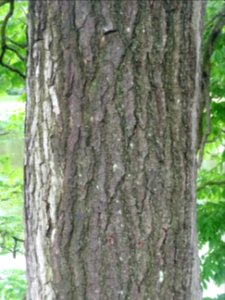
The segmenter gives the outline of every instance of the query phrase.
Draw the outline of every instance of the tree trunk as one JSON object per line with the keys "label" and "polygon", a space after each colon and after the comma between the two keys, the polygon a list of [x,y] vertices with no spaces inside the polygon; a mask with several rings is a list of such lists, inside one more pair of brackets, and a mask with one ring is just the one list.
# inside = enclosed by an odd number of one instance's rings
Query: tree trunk
{"label": "tree trunk", "polygon": [[31,0],[29,7],[29,49],[27,89],[25,185],[25,212],[28,290],[27,299],[32,300],[54,300],[58,299],[73,300],[201,300],[197,249],[195,188],[196,170],[196,146],[200,84],[200,54],[203,1],[190,0],[180,1],[157,0],[63,1],[51,1]]}

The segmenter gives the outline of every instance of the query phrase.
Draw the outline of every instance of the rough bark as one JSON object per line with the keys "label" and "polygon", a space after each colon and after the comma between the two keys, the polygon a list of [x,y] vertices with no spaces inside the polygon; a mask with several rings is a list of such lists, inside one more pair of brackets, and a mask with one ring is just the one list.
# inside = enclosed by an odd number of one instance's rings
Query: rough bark
{"label": "rough bark", "polygon": [[27,92],[25,183],[25,211],[28,290],[27,299],[32,300],[53,300],[57,299],[74,300],[129,300],[201,300],[197,252],[195,193],[197,118],[199,102],[201,25],[203,2],[194,0],[176,1],[158,0],[140,1],[136,0],[112,1],[50,1],[31,0],[29,10],[29,48]]}

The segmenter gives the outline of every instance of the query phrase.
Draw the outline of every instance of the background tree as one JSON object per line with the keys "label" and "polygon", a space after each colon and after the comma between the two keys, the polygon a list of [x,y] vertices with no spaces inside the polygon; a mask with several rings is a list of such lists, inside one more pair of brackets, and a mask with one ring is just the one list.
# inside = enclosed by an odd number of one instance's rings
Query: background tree
{"label": "background tree", "polygon": [[198,110],[200,92],[200,57],[203,2],[199,1],[52,1],[47,2],[31,1],[29,9],[29,45],[27,93],[25,185],[26,242],[28,277],[28,299],[201,299],[199,286],[195,207],[195,192]]}

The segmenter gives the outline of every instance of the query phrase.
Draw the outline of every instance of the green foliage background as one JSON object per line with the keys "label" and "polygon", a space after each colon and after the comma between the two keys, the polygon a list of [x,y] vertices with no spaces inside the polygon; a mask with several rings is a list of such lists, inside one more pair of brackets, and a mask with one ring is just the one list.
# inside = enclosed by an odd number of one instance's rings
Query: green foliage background
{"label": "green foliage background", "polygon": [[[19,254],[24,254],[24,246],[22,242],[24,238],[23,221],[23,170],[22,166],[15,168],[12,163],[12,157],[10,153],[7,155],[0,155],[0,254],[4,254],[11,253],[13,257]],[[9,19],[6,30],[7,40],[9,47],[14,48],[17,52],[5,51],[4,62],[14,68],[18,69],[25,75],[26,62],[20,59],[16,53],[25,58],[27,50],[26,47],[26,27],[27,1],[15,1],[14,6],[14,15]],[[26,282],[24,270],[8,270],[0,272],[0,300],[20,300],[24,299],[26,288]],[[24,126],[24,110],[20,110],[0,120],[0,139],[14,139],[23,138]],[[13,94],[22,94],[25,84],[24,79],[17,74],[0,65],[0,97],[5,101],[10,101],[10,97],[5,94],[7,92]],[[0,6],[0,31],[10,7],[9,3]],[[19,101],[25,101],[25,94],[18,96]],[[0,39],[0,51],[2,51],[2,39]]]}
{"label": "green foliage background", "polygon": [[[206,143],[204,151],[204,157],[202,166],[198,174],[197,191],[199,242],[200,250],[204,245],[208,245],[208,252],[202,257],[201,266],[201,279],[203,288],[206,288],[209,281],[212,280],[219,286],[225,283],[225,174],[225,83],[225,28],[224,25],[215,43],[210,60],[210,80],[211,116],[211,130]],[[225,18],[224,9],[225,5],[224,1],[219,0],[215,1],[212,0],[207,2],[207,12],[205,20],[204,41],[206,41],[216,21],[216,18],[221,15]],[[214,299],[206,298],[204,300],[225,300],[225,289],[223,294]],[[203,126],[206,124],[206,113],[204,113]]]}
{"label": "green foliage background", "polygon": [[[212,99],[211,106],[211,131],[206,143],[204,153],[204,158],[202,166],[198,173],[197,188],[198,225],[199,235],[199,247],[200,249],[207,245],[209,251],[202,257],[201,266],[201,277],[202,287],[205,288],[211,279],[218,285],[225,284],[225,165],[225,28],[224,26],[216,41],[210,60],[210,98]],[[23,180],[22,167],[17,169],[13,168],[10,155],[0,156],[0,250],[0,254],[12,253],[23,253],[23,243],[19,242],[15,245],[15,241],[13,237],[23,240],[23,224],[22,217],[23,195],[22,191],[23,185]],[[15,48],[21,56],[26,57],[26,25],[27,1],[15,1],[14,15],[9,20],[6,31],[9,45]],[[11,270],[0,274],[0,299],[9,300],[18,300],[23,299],[26,287],[24,272],[17,270]],[[24,79],[7,69],[0,66],[0,94],[7,92],[21,92],[24,87]],[[205,18],[205,23],[204,38],[205,44],[217,19],[224,11],[225,4],[223,0],[209,0],[207,6],[207,12]],[[6,120],[0,122],[0,138],[2,133],[7,133],[7,138],[14,138],[19,135],[23,135],[23,129],[24,111],[14,114]],[[11,66],[20,70],[25,74],[26,63],[20,60],[17,54],[11,51],[7,51],[4,58],[5,62]],[[0,31],[6,15],[9,9],[9,4],[0,5]],[[225,300],[225,293],[215,298],[206,298],[203,300]],[[206,124],[206,111],[203,115],[203,131],[205,130]],[[24,94],[21,100],[24,101]]]}
{"label": "green foliage background", "polygon": [[[19,70],[25,75],[26,62],[21,60],[16,53],[17,53],[22,57],[26,59],[27,48],[26,45],[27,44],[26,37],[26,22],[28,1],[22,1],[16,0],[18,1],[14,1],[14,9],[13,16],[9,20],[6,29],[6,41],[9,47],[13,48],[16,51],[14,52],[7,50],[4,57],[4,62],[10,66]],[[7,90],[24,87],[24,79],[19,76],[15,73],[7,69],[0,66],[0,93],[3,93]],[[0,6],[0,30],[1,30],[6,16],[10,8],[10,4],[6,3],[5,5]],[[0,39],[0,48],[2,48],[2,39]]]}
{"label": "green foliage background", "polygon": [[0,299],[3,300],[20,300],[24,299],[26,287],[26,283],[24,271],[18,270],[9,270],[1,273],[0,288]]}

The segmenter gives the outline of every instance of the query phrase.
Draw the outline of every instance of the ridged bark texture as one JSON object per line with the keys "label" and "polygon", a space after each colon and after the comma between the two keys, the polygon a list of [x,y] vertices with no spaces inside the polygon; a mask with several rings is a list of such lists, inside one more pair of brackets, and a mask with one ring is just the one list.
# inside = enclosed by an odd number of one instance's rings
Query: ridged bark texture
{"label": "ridged bark texture", "polygon": [[151,300],[200,300],[196,229],[195,200],[197,115],[199,101],[200,77],[200,53],[203,1],[189,0],[177,1],[159,0],[61,1],[50,1],[31,0],[29,10],[29,47],[27,91],[25,183],[25,208],[28,291],[27,300]]}

